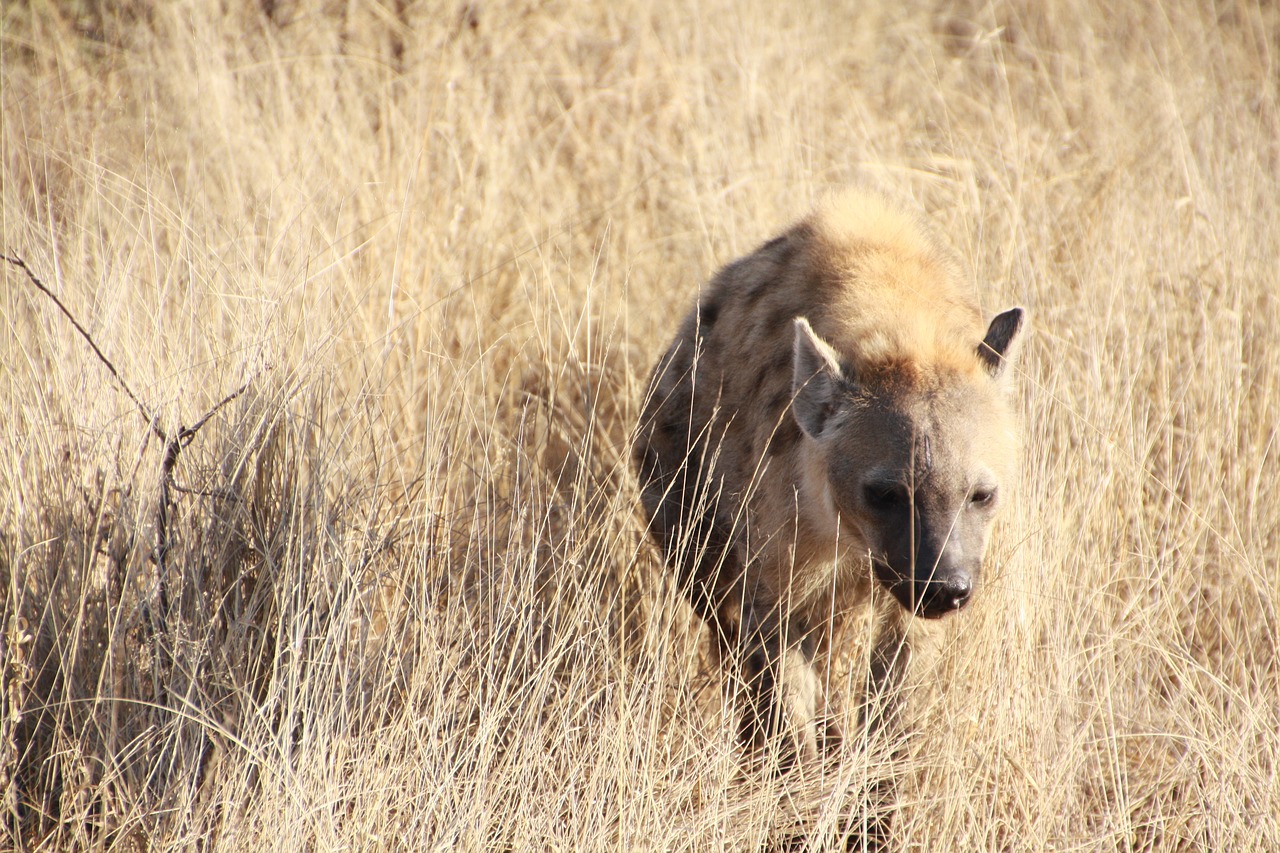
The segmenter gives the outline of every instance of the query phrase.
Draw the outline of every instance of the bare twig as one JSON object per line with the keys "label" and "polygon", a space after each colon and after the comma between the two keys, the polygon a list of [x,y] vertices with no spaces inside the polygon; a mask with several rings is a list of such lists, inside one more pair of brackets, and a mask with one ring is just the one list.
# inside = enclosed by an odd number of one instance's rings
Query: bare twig
{"label": "bare twig", "polygon": [[183,446],[187,445],[210,418],[222,408],[243,394],[257,377],[256,375],[247,380],[238,388],[226,396],[211,408],[191,427],[185,427],[181,429],[178,438],[183,441]]}
{"label": "bare twig", "polygon": [[21,257],[5,254],[4,260],[24,272],[33,286],[50,298],[78,332],[86,341],[148,423],[150,427],[163,442],[168,440],[155,415],[139,399],[132,391],[117,369],[96,344],[92,337],[63,303],[35,274]]}
{"label": "bare twig", "polygon": [[[173,437],[161,427],[156,412],[146,405],[135,395],[118,370],[68,308],[40,279],[20,256],[4,254],[3,258],[8,263],[24,272],[31,284],[50,299],[85,340],[147,422],[150,433],[158,437],[164,446],[160,472],[160,490],[156,515],[156,544],[153,556],[157,567],[157,599],[159,623],[157,634],[163,636],[167,631],[170,609],[167,578],[168,574],[167,556],[171,545],[169,533],[171,490],[185,491],[177,487],[173,475],[182,449],[189,445],[203,426],[222,408],[243,394],[256,379],[256,374],[205,412],[192,426],[179,426]],[[165,663],[169,663],[169,652],[161,642],[161,658]]]}

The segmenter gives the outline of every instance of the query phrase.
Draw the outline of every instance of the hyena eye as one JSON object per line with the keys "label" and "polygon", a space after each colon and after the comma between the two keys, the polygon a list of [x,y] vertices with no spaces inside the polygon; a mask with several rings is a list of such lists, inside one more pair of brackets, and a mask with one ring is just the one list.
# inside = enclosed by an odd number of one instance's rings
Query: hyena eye
{"label": "hyena eye", "polygon": [[875,483],[866,485],[863,489],[864,502],[871,511],[879,513],[890,513],[905,509],[910,501],[905,488],[897,484]]}
{"label": "hyena eye", "polygon": [[977,487],[971,494],[969,498],[970,505],[981,507],[987,507],[993,505],[996,499],[997,491],[996,487]]}

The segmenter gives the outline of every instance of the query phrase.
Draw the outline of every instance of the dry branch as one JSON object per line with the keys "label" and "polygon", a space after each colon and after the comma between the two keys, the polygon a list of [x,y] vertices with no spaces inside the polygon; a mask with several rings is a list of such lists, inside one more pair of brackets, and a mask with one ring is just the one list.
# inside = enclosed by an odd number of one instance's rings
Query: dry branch
{"label": "dry branch", "polygon": [[[30,284],[52,301],[87,343],[137,409],[147,423],[149,431],[162,441],[163,451],[160,471],[158,505],[156,511],[156,542],[153,555],[157,568],[157,609],[160,623],[155,628],[158,637],[167,633],[170,610],[167,579],[168,575],[167,557],[171,545],[169,531],[171,492],[175,490],[174,473],[181,451],[191,443],[202,428],[219,410],[243,394],[256,379],[256,374],[217,402],[190,426],[180,426],[172,435],[161,426],[156,412],[140,400],[130,387],[111,360],[106,356],[90,334],[69,309],[42,281],[21,256],[5,254],[3,260],[24,272]],[[165,663],[169,663],[169,653],[161,642],[161,655]]]}
{"label": "dry branch", "polygon": [[155,416],[139,399],[124,380],[113,363],[101,350],[88,332],[59,298],[48,288],[20,256],[4,254],[4,260],[23,271],[31,284],[48,297],[58,308],[87,343],[137,408],[157,436],[163,441],[167,441],[165,434],[159,426]]}

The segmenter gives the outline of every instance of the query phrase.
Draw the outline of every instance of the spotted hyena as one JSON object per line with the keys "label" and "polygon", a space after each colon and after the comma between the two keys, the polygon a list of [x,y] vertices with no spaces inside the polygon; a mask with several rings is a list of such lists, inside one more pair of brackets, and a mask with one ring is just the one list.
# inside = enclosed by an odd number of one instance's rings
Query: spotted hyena
{"label": "spotted hyena", "polygon": [[1024,312],[1013,307],[984,325],[962,265],[917,219],[872,193],[852,190],[823,204],[792,228],[719,271],[704,291],[654,370],[633,450],[650,530],[696,613],[711,626],[723,650],[741,664],[749,702],[740,733],[749,747],[785,731],[801,757],[818,753],[823,702],[815,661],[844,613],[881,586],[898,602],[875,644],[867,689],[891,694],[909,655],[914,616],[932,620],[964,608],[977,590],[988,534],[1015,468],[1019,441],[1008,388]]}

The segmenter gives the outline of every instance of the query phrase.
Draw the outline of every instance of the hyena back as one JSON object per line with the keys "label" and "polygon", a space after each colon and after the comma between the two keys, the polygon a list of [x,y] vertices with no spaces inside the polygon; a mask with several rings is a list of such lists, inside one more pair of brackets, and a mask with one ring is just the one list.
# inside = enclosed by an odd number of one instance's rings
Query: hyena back
{"label": "hyena back", "polygon": [[776,732],[788,731],[801,756],[817,754],[822,697],[814,658],[844,612],[869,596],[876,582],[899,602],[876,644],[867,689],[891,695],[908,657],[911,616],[934,619],[965,607],[977,588],[989,527],[1015,469],[1019,438],[1007,387],[1024,314],[1016,307],[983,324],[961,264],[913,218],[874,194],[854,190],[828,202],[780,236],[722,269],[706,288],[653,373],[633,451],[649,528],[697,614],[711,625],[721,647],[742,665],[750,699],[741,738],[755,748]]}

